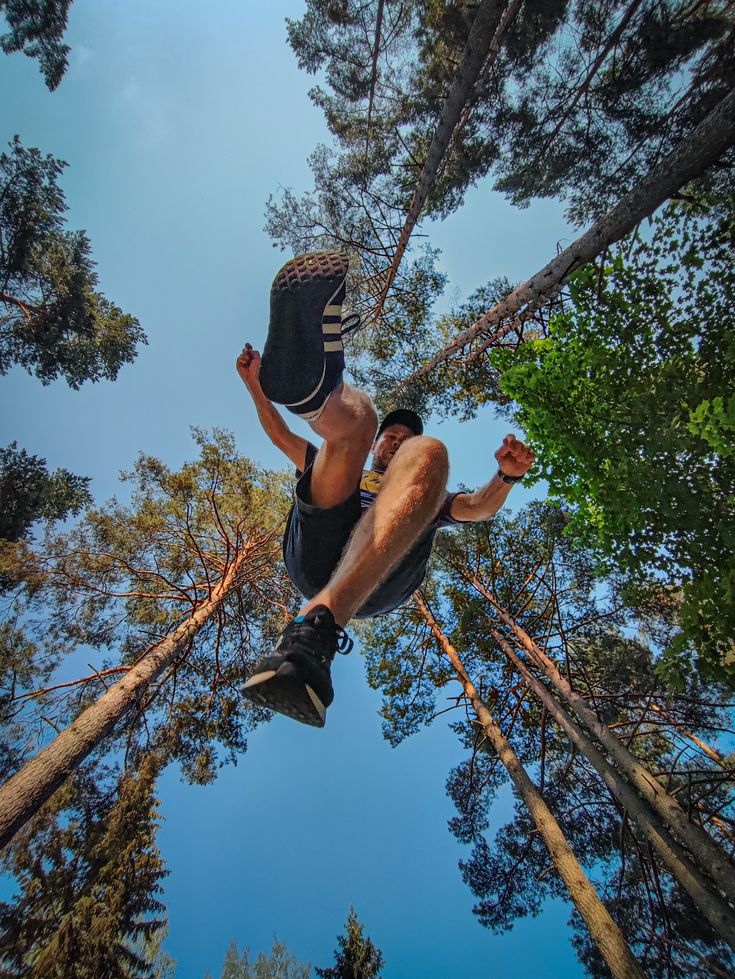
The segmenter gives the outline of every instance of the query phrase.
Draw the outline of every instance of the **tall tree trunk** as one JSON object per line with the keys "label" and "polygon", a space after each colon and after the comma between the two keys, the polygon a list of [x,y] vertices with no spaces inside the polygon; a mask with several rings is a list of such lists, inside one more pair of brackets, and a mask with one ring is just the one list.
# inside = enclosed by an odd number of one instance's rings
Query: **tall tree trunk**
{"label": "tall tree trunk", "polygon": [[655,811],[648,806],[584,733],[536,676],[532,674],[512,647],[495,629],[490,632],[500,647],[556,722],[566,733],[575,747],[597,770],[614,796],[653,846],[678,882],[690,895],[712,926],[735,951],[735,916],[727,903],[717,892],[692,861],[683,847],[674,840]]}
{"label": "tall tree trunk", "polygon": [[724,852],[702,828],[691,821],[674,797],[670,795],[652,773],[641,764],[587,705],[583,697],[575,692],[554,663],[503,607],[498,604],[485,586],[476,577],[470,577],[472,584],[494,608],[499,617],[514,635],[533,663],[540,668],[562,697],[572,708],[587,731],[603,746],[619,769],[630,781],[634,787],[661,817],[726,897],[735,908],[735,868]]}
{"label": "tall tree trunk", "polygon": [[463,110],[481,71],[487,63],[488,55],[494,44],[497,53],[500,38],[495,37],[505,5],[505,0],[481,0],[463,53],[462,59],[445,102],[421,172],[384,286],[373,313],[376,319],[380,317],[386,298],[406,249],[411,234],[419,218],[423,206],[432,187]]}
{"label": "tall tree trunk", "polygon": [[[735,143],[735,90],[720,102],[705,118],[645,179],[606,214],[600,218],[579,238],[531,278],[511,293],[427,362],[396,389],[397,393],[413,382],[426,375],[481,334],[493,329],[492,339],[498,341],[515,327],[514,321],[501,327],[504,320],[514,316],[525,306],[557,289],[573,272],[599,255],[610,245],[619,240],[688,182],[702,174]],[[490,345],[486,337],[484,347]]]}
{"label": "tall tree trunk", "polygon": [[210,596],[197,607],[190,617],[153,648],[96,702],[88,707],[63,731],[0,788],[0,848],[4,847],[20,829],[78,766],[103,740],[123,717],[140,702],[140,698],[150,685],[174,660],[178,652],[186,645],[217,610],[237,579],[238,574],[259,544],[244,545],[241,552],[232,562],[219,582],[212,588]]}
{"label": "tall tree trunk", "polygon": [[615,979],[642,979],[645,975],[630,949],[622,933],[609,914],[569,845],[559,825],[478,693],[466,672],[457,652],[441,630],[432,614],[417,593],[414,597],[414,601],[442,650],[453,666],[468,698],[476,713],[485,733],[509,774],[519,794],[527,806],[575,905],[584,919],[592,937]]}

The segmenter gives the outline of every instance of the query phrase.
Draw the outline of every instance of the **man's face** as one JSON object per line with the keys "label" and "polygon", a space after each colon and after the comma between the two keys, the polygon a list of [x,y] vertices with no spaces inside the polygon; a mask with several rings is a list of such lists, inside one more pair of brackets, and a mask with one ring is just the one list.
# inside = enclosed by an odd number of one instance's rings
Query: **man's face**
{"label": "man's face", "polygon": [[416,434],[407,426],[396,422],[386,427],[376,439],[372,447],[373,455],[373,468],[384,471],[404,441]]}

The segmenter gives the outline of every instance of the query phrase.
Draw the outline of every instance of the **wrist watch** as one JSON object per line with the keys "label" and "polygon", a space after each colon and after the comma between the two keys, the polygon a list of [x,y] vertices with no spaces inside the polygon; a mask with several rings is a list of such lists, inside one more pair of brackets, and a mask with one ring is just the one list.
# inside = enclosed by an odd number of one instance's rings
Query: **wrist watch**
{"label": "wrist watch", "polygon": [[505,474],[499,467],[497,474],[500,479],[504,482],[508,484],[514,484],[523,480],[523,476],[512,476]]}

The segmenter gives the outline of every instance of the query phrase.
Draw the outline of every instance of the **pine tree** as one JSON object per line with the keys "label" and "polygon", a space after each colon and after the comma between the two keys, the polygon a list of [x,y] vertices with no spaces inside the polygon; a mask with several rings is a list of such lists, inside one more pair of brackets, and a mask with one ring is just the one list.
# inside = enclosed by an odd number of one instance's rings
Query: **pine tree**
{"label": "pine tree", "polygon": [[78,680],[55,685],[49,675],[44,688],[13,694],[15,722],[36,745],[39,730],[55,729],[61,732],[0,789],[3,835],[5,841],[109,734],[124,738],[128,748],[140,745],[180,764],[187,779],[203,784],[215,779],[218,765],[246,748],[246,733],[268,713],[242,704],[238,690],[265,644],[273,642],[289,613],[294,596],[279,562],[281,527],[289,506],[281,476],[262,472],[236,451],[232,437],[218,431],[211,438],[196,432],[200,458],[174,473],[156,458],[142,457],[127,478],[134,486],[132,503],[125,507],[114,501],[90,512],[67,534],[52,533],[36,548],[22,543],[6,553],[3,570],[18,582],[13,619],[20,617],[27,638],[41,650],[89,646],[110,657],[107,664]]}
{"label": "pine tree", "polygon": [[[720,882],[731,887],[733,854],[732,759],[723,758],[706,743],[729,727],[725,712],[734,706],[723,691],[689,678],[678,693],[668,689],[656,671],[655,645],[668,642],[679,626],[670,607],[626,605],[626,580],[620,575],[600,578],[594,554],[569,540],[563,533],[568,518],[560,508],[535,503],[515,517],[498,515],[491,524],[458,530],[438,543],[434,580],[427,585],[427,601],[440,610],[446,633],[523,766],[537,773],[539,787],[583,866],[600,882],[599,889],[637,957],[652,975],[666,975],[666,940],[676,942],[677,975],[699,974],[701,955],[728,966],[732,958],[719,929],[732,936],[732,916],[720,893]],[[464,877],[478,898],[476,912],[484,923],[497,930],[508,929],[519,916],[538,913],[546,898],[564,895],[560,878],[548,868],[548,855],[523,806],[494,840],[488,839],[488,808],[505,779],[497,759],[474,720],[459,719],[452,725],[470,757],[451,774],[447,788],[459,811],[450,828],[473,852],[462,864]],[[385,735],[395,742],[447,710],[465,707],[449,685],[454,675],[443,657],[437,661],[432,633],[420,615],[403,613],[374,623],[366,649],[371,683],[384,688]],[[612,766],[595,747],[597,736],[576,736],[588,724],[574,703],[574,726],[563,719],[566,702],[542,669],[540,657],[525,654],[520,635],[535,635],[535,647],[555,661],[585,708],[627,744],[649,775],[681,802],[685,822],[705,826],[723,870],[715,885],[704,859],[679,840],[679,832],[651,808],[641,811],[641,800],[611,752]],[[580,955],[599,961],[587,939],[580,938]],[[689,885],[703,902],[697,907],[684,886]],[[551,699],[539,699],[538,680]],[[676,920],[690,921],[676,936]],[[647,905],[638,916],[625,909]]]}
{"label": "pine tree", "polygon": [[38,520],[63,520],[70,514],[75,516],[92,500],[88,490],[89,478],[77,476],[64,469],[49,472],[45,460],[17,448],[17,443],[13,442],[9,447],[0,449],[0,538],[13,542],[27,537],[31,527]]}
{"label": "pine tree", "polygon": [[142,757],[137,770],[124,774],[109,788],[110,779],[97,770],[79,772],[42,810],[11,847],[5,861],[21,889],[14,902],[0,905],[0,963],[33,978],[96,979],[102,976],[149,977],[152,961],[145,953],[144,938],[150,942],[164,927],[161,881],[166,873],[156,846],[157,813],[154,789],[160,763],[151,755]]}
{"label": "pine tree", "polygon": [[236,941],[231,943],[226,954],[221,973],[221,979],[282,979],[311,979],[311,965],[300,963],[284,944],[276,938],[269,954],[260,952],[255,960],[251,962],[251,951],[246,947],[239,953]]}
{"label": "pine tree", "polygon": [[371,979],[380,975],[384,964],[382,954],[369,937],[363,934],[364,930],[353,907],[351,908],[345,926],[344,933],[338,936],[338,947],[335,951],[335,964],[327,968],[316,968],[317,975],[323,979]]}
{"label": "pine tree", "polygon": [[0,343],[0,374],[5,374],[16,363],[35,375],[45,384],[62,375],[73,389],[88,380],[115,379],[121,366],[135,360],[137,344],[147,342],[136,318],[120,309],[98,291],[90,243],[84,232],[64,230],[66,202],[58,180],[66,164],[50,155],[43,157],[38,149],[25,149],[17,135],[10,145],[10,153],[0,153]]}

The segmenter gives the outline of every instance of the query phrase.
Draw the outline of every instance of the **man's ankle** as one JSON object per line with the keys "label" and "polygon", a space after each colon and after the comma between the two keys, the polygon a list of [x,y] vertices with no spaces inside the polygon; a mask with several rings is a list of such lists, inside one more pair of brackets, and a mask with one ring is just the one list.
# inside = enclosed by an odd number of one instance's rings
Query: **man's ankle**
{"label": "man's ankle", "polygon": [[337,605],[327,596],[317,595],[302,607],[295,618],[296,620],[300,620],[309,612],[319,606],[324,606],[330,611],[337,625],[343,628],[347,625],[351,616],[344,617],[340,612]]}

